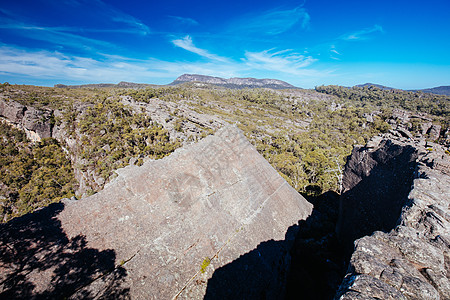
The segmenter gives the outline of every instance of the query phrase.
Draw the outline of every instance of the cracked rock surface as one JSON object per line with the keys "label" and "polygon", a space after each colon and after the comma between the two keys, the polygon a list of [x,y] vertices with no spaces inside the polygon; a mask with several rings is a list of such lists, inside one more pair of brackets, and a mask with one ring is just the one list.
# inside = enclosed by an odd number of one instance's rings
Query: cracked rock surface
{"label": "cracked rock surface", "polygon": [[[200,299],[205,295],[208,281],[217,269],[223,267],[266,242],[284,240],[288,229],[295,227],[299,219],[307,219],[313,207],[285,181],[254,148],[236,127],[228,126],[197,143],[179,149],[164,159],[146,162],[140,167],[132,165],[118,171],[118,177],[106,186],[101,192],[80,200],[68,200],[14,220],[0,227],[1,275],[0,296],[34,298],[43,297],[90,298],[171,299],[175,297]],[[259,255],[259,263],[266,265],[268,270],[258,286],[253,285],[256,291],[279,299],[283,294],[283,284],[289,265],[289,248],[267,257]],[[236,290],[245,288],[251,278],[233,283]]]}
{"label": "cracked rock surface", "polygon": [[[401,147],[414,146],[418,155],[411,188],[395,228],[388,232],[377,231],[356,241],[354,251],[351,258],[347,274],[336,297],[338,299],[450,299],[450,164],[450,157],[438,144],[410,141],[389,141]],[[376,153],[386,144],[386,140],[377,138],[374,145],[371,141],[370,153]]]}

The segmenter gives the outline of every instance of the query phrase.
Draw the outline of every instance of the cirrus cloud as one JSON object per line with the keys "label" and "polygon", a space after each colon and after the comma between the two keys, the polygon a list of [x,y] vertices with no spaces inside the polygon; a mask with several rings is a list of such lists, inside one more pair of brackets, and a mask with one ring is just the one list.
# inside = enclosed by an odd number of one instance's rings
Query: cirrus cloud
{"label": "cirrus cloud", "polygon": [[193,42],[192,38],[188,35],[181,39],[172,40],[172,43],[176,46],[191,52],[199,55],[206,58],[218,61],[224,62],[228,61],[228,59],[211,53],[207,50],[196,47]]}
{"label": "cirrus cloud", "polygon": [[368,39],[370,34],[378,32],[383,32],[383,28],[379,25],[374,25],[374,26],[360,30],[350,33],[345,34],[340,37],[341,40],[349,41],[364,40]]}
{"label": "cirrus cloud", "polygon": [[252,34],[258,33],[270,35],[277,35],[287,31],[299,23],[302,29],[306,29],[309,25],[310,20],[310,16],[304,8],[299,6],[289,10],[276,9],[264,12],[260,14],[247,15],[233,23],[231,31],[238,31],[243,34],[247,33]]}

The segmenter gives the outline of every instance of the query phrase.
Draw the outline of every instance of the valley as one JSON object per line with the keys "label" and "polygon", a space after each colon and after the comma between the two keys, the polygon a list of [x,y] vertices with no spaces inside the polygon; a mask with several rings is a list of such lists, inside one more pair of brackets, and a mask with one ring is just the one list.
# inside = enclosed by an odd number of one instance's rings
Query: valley
{"label": "valley", "polygon": [[[69,298],[88,296],[152,298],[152,289],[136,288],[136,282],[143,282],[167,297],[218,299],[223,298],[296,298],[301,292],[306,297],[351,299],[370,294],[369,287],[376,287],[381,298],[396,294],[388,284],[412,297],[420,292],[408,280],[420,283],[432,298],[449,296],[445,285],[448,253],[447,245],[445,196],[448,190],[450,100],[449,96],[388,89],[371,85],[348,88],[337,86],[319,86],[312,90],[289,87],[275,80],[232,79],[228,82],[216,77],[184,75],[172,85],[163,86],[127,83],[45,87],[2,84],[0,88],[1,145],[0,208],[3,225],[0,229],[3,245],[14,245],[1,249],[6,272],[1,293],[13,297],[62,294]],[[37,273],[56,268],[78,268],[87,252],[95,254],[83,274],[71,282],[63,270],[44,278],[56,280],[53,287],[39,282]],[[405,252],[408,245],[427,245],[435,255],[427,262]],[[375,250],[363,244],[372,239],[390,249],[385,258],[371,256]],[[417,199],[428,193],[421,185],[433,182],[434,200],[425,205]],[[14,260],[19,257],[25,264],[16,269]],[[142,264],[155,266],[149,270],[141,268]],[[259,274],[265,274],[255,281],[248,280]],[[45,289],[36,294],[35,286]],[[386,272],[398,274],[387,278]],[[66,261],[57,262],[70,253]],[[420,269],[410,269],[420,263]]]}

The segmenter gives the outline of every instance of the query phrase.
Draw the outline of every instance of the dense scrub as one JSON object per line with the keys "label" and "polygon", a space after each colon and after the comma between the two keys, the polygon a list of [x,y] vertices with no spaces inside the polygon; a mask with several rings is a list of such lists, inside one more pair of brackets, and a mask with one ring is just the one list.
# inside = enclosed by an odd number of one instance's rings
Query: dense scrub
{"label": "dense scrub", "polygon": [[[59,142],[55,139],[44,139],[40,142],[34,143],[27,139],[24,132],[1,122],[0,191],[0,217],[5,221],[66,197],[74,196],[81,180],[85,186],[83,194],[91,194],[102,188],[116,169],[128,165],[131,158],[135,157],[138,164],[142,163],[144,157],[157,159],[168,155],[180,145],[178,141],[170,140],[168,132],[144,113],[134,111],[122,103],[112,90],[59,89],[28,86],[8,86],[2,85],[0,90],[11,99],[25,105],[59,111],[53,122],[63,132]],[[78,170],[83,174],[75,179],[74,170]],[[63,147],[69,151],[64,153]]]}
{"label": "dense scrub", "polygon": [[77,127],[78,134],[81,145],[79,154],[82,161],[81,166],[82,170],[90,169],[94,171],[103,181],[107,180],[114,170],[127,165],[132,157],[139,157],[141,162],[143,157],[145,156],[155,159],[161,158],[173,152],[180,145],[178,141],[171,142],[168,132],[159,125],[152,121],[150,117],[142,112],[138,113],[128,108],[114,97],[103,97],[102,99],[98,99],[95,104],[87,108],[78,118]]}
{"label": "dense scrub", "polygon": [[320,86],[316,87],[316,91],[336,96],[340,98],[350,100],[356,105],[364,106],[365,105],[373,105],[378,107],[391,108],[402,108],[414,112],[421,112],[443,117],[450,118],[450,97],[448,96],[419,92],[415,92],[392,89],[384,89],[373,86],[357,87],[348,88],[340,86],[331,85],[329,86]]}
{"label": "dense scrub", "polygon": [[[133,97],[137,101],[148,103],[153,98],[186,103],[197,111],[206,114],[217,115],[231,123],[237,123],[257,149],[281,174],[298,191],[311,195],[317,195],[324,191],[332,190],[339,192],[343,165],[354,144],[363,144],[371,137],[390,128],[384,121],[382,116],[373,116],[373,122],[368,123],[364,114],[370,114],[374,107],[356,107],[347,101],[334,97],[323,97],[319,94],[308,91],[280,92],[264,89],[243,89],[239,90],[223,89],[191,89],[176,87],[163,89],[158,92],[154,89],[134,90],[123,91],[123,94]],[[332,110],[332,102],[340,103],[340,107]]]}
{"label": "dense scrub", "polygon": [[[169,154],[183,144],[194,141],[214,131],[211,120],[219,119],[238,126],[257,149],[286,180],[300,192],[310,195],[317,195],[326,191],[340,192],[343,166],[354,145],[366,143],[372,136],[391,129],[385,120],[392,116],[393,109],[400,108],[431,114],[434,123],[441,123],[443,133],[449,127],[449,97],[428,94],[378,89],[374,87],[348,88],[333,86],[321,86],[313,90],[291,90],[277,91],[265,89],[245,89],[237,90],[213,87],[199,88],[188,84],[170,87],[124,88],[52,88],[28,86],[13,86],[2,84],[0,88],[0,95],[26,105],[53,111],[55,127],[61,134],[56,140],[45,140],[35,146],[25,139],[23,133],[2,124],[2,187],[3,214],[16,215],[72,194],[75,182],[84,188],[80,194],[89,194],[100,190],[109,179],[116,169],[127,165],[132,157],[140,164],[144,157],[161,158]],[[421,131],[420,119],[411,120],[411,132]],[[155,102],[164,103],[151,110],[145,110]],[[192,115],[207,116],[202,123]],[[68,150],[68,154],[63,154],[62,145]],[[59,179],[49,176],[53,171]],[[70,164],[76,172],[74,177]]]}
{"label": "dense scrub", "polygon": [[75,181],[71,163],[57,141],[51,138],[45,139],[37,143],[32,143],[26,138],[24,133],[3,121],[0,121],[0,183],[1,187],[0,192],[0,214],[3,218],[2,221],[7,221],[13,217],[22,215],[39,207],[45,206],[64,197],[70,197],[74,195]]}
{"label": "dense scrub", "polygon": [[284,133],[271,137],[256,142],[257,148],[275,168],[281,172],[289,183],[300,192],[310,195],[317,195],[323,192],[332,190],[340,193],[343,168],[346,157],[350,154],[354,144],[363,144],[371,137],[390,128],[387,124],[378,117],[375,122],[368,124],[363,116],[364,109],[349,107],[336,111],[322,110],[318,109],[311,121],[307,131],[295,133]]}

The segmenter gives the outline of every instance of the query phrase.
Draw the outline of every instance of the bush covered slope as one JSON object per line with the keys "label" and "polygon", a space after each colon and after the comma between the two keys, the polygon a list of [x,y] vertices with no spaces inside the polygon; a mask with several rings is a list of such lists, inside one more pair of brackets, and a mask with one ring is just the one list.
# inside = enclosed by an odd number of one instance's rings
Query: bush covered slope
{"label": "bush covered slope", "polygon": [[[296,190],[308,194],[318,194],[331,190],[339,192],[341,188],[342,170],[345,160],[355,144],[365,144],[369,138],[396,125],[399,108],[420,115],[404,122],[408,128],[420,134],[423,123],[438,124],[437,139],[445,144],[449,121],[449,97],[420,93],[383,90],[372,87],[356,87],[351,89],[335,86],[316,87],[316,91],[310,90],[230,89],[214,87],[200,88],[188,83],[171,87],[121,88],[114,87],[96,88],[53,88],[2,84],[0,88],[0,101],[13,101],[51,114],[52,139],[33,143],[26,139],[23,133],[2,122],[2,174],[0,179],[2,202],[2,218],[6,220],[52,202],[74,194],[81,196],[93,193],[103,188],[117,169],[131,163],[141,163],[145,157],[156,159],[166,156],[183,144],[191,143],[215,131],[226,123],[236,123],[257,149]],[[47,174],[54,174],[57,178],[53,178]]]}

